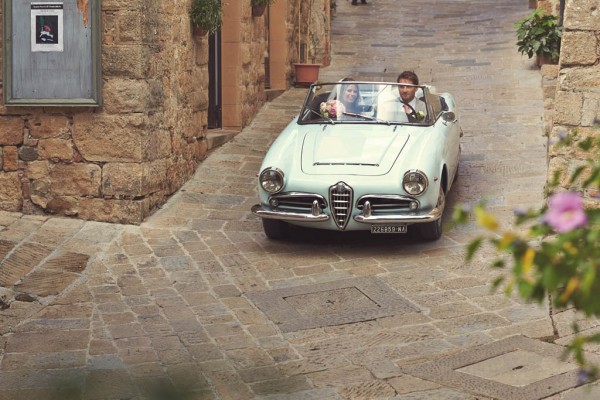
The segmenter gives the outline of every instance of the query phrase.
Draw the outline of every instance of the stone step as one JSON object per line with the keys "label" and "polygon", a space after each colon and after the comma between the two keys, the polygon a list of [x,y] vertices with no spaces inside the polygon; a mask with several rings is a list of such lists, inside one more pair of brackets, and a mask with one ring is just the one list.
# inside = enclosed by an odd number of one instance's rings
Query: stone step
{"label": "stone step", "polygon": [[267,89],[266,92],[267,97],[267,101],[269,102],[273,100],[285,92],[285,89]]}
{"label": "stone step", "polygon": [[206,136],[207,140],[208,150],[216,148],[231,140],[235,135],[239,133],[238,131],[229,130],[221,129],[209,129]]}
{"label": "stone step", "polygon": [[[207,141],[209,151],[222,145],[232,139],[235,135],[239,133],[238,131],[223,129],[209,129],[207,132]],[[266,89],[267,98],[267,102],[271,102],[286,91],[283,89]]]}

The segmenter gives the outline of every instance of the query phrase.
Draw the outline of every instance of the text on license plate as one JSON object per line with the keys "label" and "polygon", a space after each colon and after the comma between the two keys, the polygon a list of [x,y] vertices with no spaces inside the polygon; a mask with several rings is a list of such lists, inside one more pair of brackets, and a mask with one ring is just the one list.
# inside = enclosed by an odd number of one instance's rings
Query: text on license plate
{"label": "text on license plate", "polygon": [[406,233],[407,231],[407,225],[382,226],[378,225],[372,225],[371,228],[371,233]]}

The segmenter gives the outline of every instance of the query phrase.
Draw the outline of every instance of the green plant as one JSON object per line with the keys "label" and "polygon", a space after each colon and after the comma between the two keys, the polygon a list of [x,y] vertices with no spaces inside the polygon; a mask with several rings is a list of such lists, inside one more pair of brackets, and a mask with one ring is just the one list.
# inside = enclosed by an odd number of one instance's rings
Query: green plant
{"label": "green plant", "polygon": [[222,23],[222,6],[220,0],[193,0],[189,12],[192,26],[196,28],[201,28],[211,33],[218,31]]}
{"label": "green plant", "polygon": [[527,54],[530,59],[535,55],[542,57],[547,55],[554,63],[558,62],[560,50],[562,32],[562,28],[558,25],[556,17],[551,15],[544,15],[542,10],[538,9],[515,23],[517,38],[518,51],[522,54]]}
{"label": "green plant", "polygon": [[[503,274],[494,281],[494,288],[504,284],[505,293],[509,294],[515,289],[524,300],[540,302],[548,298],[556,309],[572,308],[583,313],[587,317],[600,316],[600,234],[600,135],[597,126],[589,137],[581,138],[576,129],[569,135],[562,133],[556,147],[568,146],[568,151],[576,150],[586,157],[582,164],[570,173],[560,170],[555,173],[548,183],[548,202],[538,210],[515,210],[517,230],[501,230],[500,225],[494,216],[486,211],[483,204],[478,204],[471,210],[459,207],[454,212],[453,223],[467,223],[472,210],[477,223],[487,231],[470,242],[466,250],[466,257],[469,261],[483,245],[488,244],[497,251],[498,257],[492,263],[492,267],[503,268],[510,264],[512,268],[508,281]],[[585,362],[583,350],[587,342],[600,343],[600,334],[585,335],[580,333],[579,327],[575,324],[574,329],[576,336],[567,348],[573,355],[582,368],[580,376],[584,379],[598,376],[598,368]],[[589,199],[584,199],[581,193],[589,193]],[[583,206],[587,200],[588,207]]]}

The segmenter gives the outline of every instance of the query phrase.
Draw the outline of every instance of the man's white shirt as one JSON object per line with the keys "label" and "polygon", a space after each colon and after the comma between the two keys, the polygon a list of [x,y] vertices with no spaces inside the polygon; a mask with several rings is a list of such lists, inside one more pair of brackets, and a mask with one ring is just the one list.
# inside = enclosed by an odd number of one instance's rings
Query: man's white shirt
{"label": "man's white shirt", "polygon": [[379,119],[383,119],[388,121],[403,122],[408,122],[408,118],[407,113],[404,108],[404,104],[408,104],[417,112],[422,112],[425,116],[427,113],[426,106],[424,102],[415,97],[413,100],[408,103],[403,103],[400,97],[395,98],[397,99],[390,100],[383,103],[378,106],[378,113],[377,115]]}

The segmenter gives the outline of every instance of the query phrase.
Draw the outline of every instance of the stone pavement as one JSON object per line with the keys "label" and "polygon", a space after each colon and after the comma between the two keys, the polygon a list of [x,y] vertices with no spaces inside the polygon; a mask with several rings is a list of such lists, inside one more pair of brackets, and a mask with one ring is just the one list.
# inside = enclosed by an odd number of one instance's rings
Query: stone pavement
{"label": "stone pavement", "polygon": [[[0,212],[0,400],[9,399],[317,399],[535,399],[572,400],[597,398],[598,390],[572,389],[577,382],[575,364],[559,359],[576,317],[569,309],[551,313],[546,305],[522,304],[518,298],[491,292],[491,280],[499,273],[488,268],[494,254],[483,252],[470,264],[463,263],[464,246],[477,231],[473,225],[450,229],[436,243],[421,243],[408,237],[299,231],[293,239],[278,243],[265,239],[260,222],[248,210],[256,201],[256,176],[265,150],[300,107],[306,90],[292,88],[264,107],[248,128],[210,154],[187,184],[140,227]],[[528,13],[526,1],[374,0],[365,5],[352,6],[346,1],[338,1],[338,12],[333,24],[332,65],[321,70],[321,80],[337,80],[347,75],[360,79],[393,80],[402,69],[414,69],[424,81],[456,96],[465,133],[459,181],[448,198],[450,206],[485,199],[502,221],[509,221],[515,206],[540,206],[546,173],[546,143],[542,130],[543,105],[540,72],[516,51],[513,22]],[[584,330],[597,328],[597,321],[580,321]]]}

